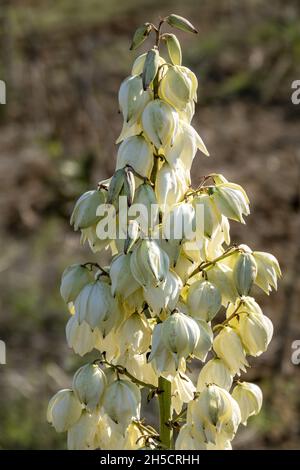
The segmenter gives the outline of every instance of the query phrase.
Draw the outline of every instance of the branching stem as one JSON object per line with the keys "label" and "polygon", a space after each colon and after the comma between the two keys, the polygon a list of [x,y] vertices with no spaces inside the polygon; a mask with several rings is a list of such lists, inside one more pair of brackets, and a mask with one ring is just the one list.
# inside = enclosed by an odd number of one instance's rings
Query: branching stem
{"label": "branching stem", "polygon": [[240,307],[243,305],[244,301],[241,299],[238,304],[236,308],[231,315],[227,318],[221,323],[214,326],[213,331],[214,332],[228,325],[231,320],[241,313],[242,312],[239,312]]}
{"label": "branching stem", "polygon": [[190,274],[189,278],[193,277],[195,275],[208,269],[209,268],[213,267],[216,263],[236,253],[241,251],[241,249],[235,246],[230,246],[224,253],[218,257],[210,261],[201,264]]}
{"label": "branching stem", "polygon": [[144,382],[140,380],[135,377],[129,372],[128,372],[126,368],[120,365],[115,365],[109,362],[103,357],[101,358],[96,360],[95,363],[105,364],[106,365],[114,369],[117,373],[121,375],[125,375],[133,382],[142,387],[143,387],[158,391],[156,390],[158,389],[155,385]]}

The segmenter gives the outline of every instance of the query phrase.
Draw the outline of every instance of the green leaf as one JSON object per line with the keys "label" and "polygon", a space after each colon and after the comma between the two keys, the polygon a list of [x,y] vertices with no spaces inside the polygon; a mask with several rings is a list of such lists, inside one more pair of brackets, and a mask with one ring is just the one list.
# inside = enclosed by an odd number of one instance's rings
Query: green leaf
{"label": "green leaf", "polygon": [[144,65],[142,77],[143,85],[143,90],[147,90],[150,85],[153,81],[157,73],[159,65],[159,55],[158,50],[156,47],[148,51]]}

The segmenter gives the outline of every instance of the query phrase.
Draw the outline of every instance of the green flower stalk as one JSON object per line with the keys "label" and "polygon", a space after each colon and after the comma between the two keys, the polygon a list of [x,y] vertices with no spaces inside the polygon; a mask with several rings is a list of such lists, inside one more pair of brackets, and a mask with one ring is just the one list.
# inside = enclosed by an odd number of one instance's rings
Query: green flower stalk
{"label": "green flower stalk", "polygon": [[[73,265],[64,270],[60,290],[71,314],[65,329],[69,347],[82,357],[93,350],[96,361],[83,365],[75,374],[70,389],[60,390],[49,402],[47,418],[58,432],[67,432],[69,449],[182,449],[196,450],[229,449],[240,424],[246,425],[249,417],[258,414],[262,406],[262,393],[257,385],[234,380],[248,368],[248,356],[259,356],[267,349],[273,334],[273,326],[253,297],[254,284],[268,294],[277,287],[277,279],[282,275],[276,258],[270,254],[251,250],[248,246],[231,244],[229,219],[244,224],[244,217],[249,215],[249,200],[243,188],[219,174],[205,175],[197,189],[191,186],[191,167],[198,150],[207,157],[209,153],[201,137],[191,125],[196,103],[198,82],[195,74],[182,64],[182,53],[179,41],[174,33],[162,32],[163,25],[196,34],[194,26],[184,18],[173,14],[161,20],[158,26],[148,22],[138,28],[134,35],[130,50],[135,50],[154,34],[154,43],[148,51],[135,59],[131,73],[120,86],[119,107],[123,117],[123,126],[117,141],[118,147],[115,172],[110,179],[100,182],[98,188],[85,192],[76,203],[70,220],[75,230],[81,230],[81,243],[88,242],[93,253],[110,252],[110,264],[104,267],[94,262]],[[157,399],[159,403],[159,426],[157,430],[145,423],[141,407],[141,389],[148,389],[148,400]],[[192,381],[187,364],[192,358],[203,363],[196,383]]]}

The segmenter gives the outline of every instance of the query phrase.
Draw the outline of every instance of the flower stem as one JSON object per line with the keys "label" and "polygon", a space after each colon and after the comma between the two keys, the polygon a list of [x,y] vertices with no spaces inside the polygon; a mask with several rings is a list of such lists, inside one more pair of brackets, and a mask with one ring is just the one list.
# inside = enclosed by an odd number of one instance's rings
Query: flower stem
{"label": "flower stem", "polygon": [[159,384],[158,382],[159,392],[160,392],[158,396],[159,400],[160,428],[160,441],[163,447],[167,449],[173,449],[173,432],[171,424],[170,426],[172,416],[171,397],[171,382],[163,377],[159,377]]}
{"label": "flower stem", "polygon": [[223,254],[216,258],[210,261],[201,264],[189,275],[189,279],[190,278],[197,274],[206,270],[212,267],[218,262],[240,251],[241,251],[241,249],[234,246],[233,247],[229,247]]}
{"label": "flower stem", "polygon": [[155,385],[148,383],[142,381],[133,376],[130,372],[128,372],[126,368],[120,365],[115,365],[109,362],[104,358],[100,358],[102,359],[96,359],[95,363],[105,364],[115,370],[118,374],[125,375],[133,382],[142,387],[148,388],[152,390],[157,391],[157,387]]}
{"label": "flower stem", "polygon": [[244,303],[243,300],[240,300],[236,308],[231,315],[227,318],[221,323],[214,326],[213,328],[213,332],[217,331],[217,330],[221,329],[229,324],[231,320],[232,320],[243,312],[238,311],[243,304]]}

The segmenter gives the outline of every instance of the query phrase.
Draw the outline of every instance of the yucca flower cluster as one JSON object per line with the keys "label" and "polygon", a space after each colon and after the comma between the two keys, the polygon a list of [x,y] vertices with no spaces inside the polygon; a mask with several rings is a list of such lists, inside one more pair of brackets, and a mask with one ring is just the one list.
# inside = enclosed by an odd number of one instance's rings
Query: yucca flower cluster
{"label": "yucca flower cluster", "polygon": [[[183,65],[180,44],[175,34],[160,32],[164,24],[189,32],[197,32],[192,24],[184,18],[172,14],[160,21],[159,27],[147,22],[135,32],[131,49],[135,49],[154,31],[156,43],[148,52],[136,57],[130,76],[120,85],[119,105],[124,121],[118,144],[116,171],[110,179],[100,182],[97,189],[86,192],[76,202],[71,218],[75,230],[80,230],[82,243],[87,241],[95,254],[105,250],[111,252],[111,264],[103,267],[95,262],[71,265],[62,275],[61,294],[71,313],[65,330],[68,344],[80,356],[97,350],[95,361],[82,366],[75,374],[71,388],[59,391],[49,402],[48,419],[59,433],[67,431],[69,449],[138,449],[142,448],[211,449],[229,449],[240,424],[246,425],[248,418],[261,410],[263,394],[257,385],[239,380],[241,371],[247,372],[248,356],[258,356],[266,351],[273,334],[272,322],[264,314],[252,295],[254,284],[267,293],[277,288],[277,279],[281,274],[277,259],[268,253],[253,251],[246,245],[237,246],[230,243],[229,220],[245,223],[243,218],[249,214],[249,200],[243,188],[219,174],[205,175],[197,188],[192,188],[190,176],[191,166],[198,150],[208,157],[208,152],[200,136],[191,124],[197,98],[197,79],[193,72]],[[141,414],[141,389],[148,390],[148,400],[159,399],[160,426],[158,431],[146,424]],[[202,364],[197,382],[192,381],[195,359]],[[162,57],[160,50],[164,42],[169,59]],[[177,234],[178,223],[182,228],[180,238]]]}

